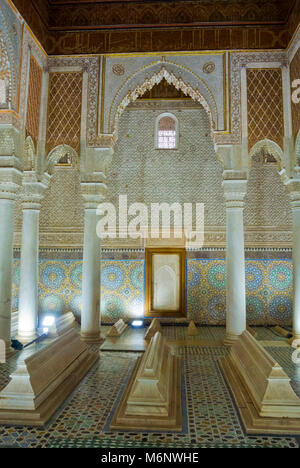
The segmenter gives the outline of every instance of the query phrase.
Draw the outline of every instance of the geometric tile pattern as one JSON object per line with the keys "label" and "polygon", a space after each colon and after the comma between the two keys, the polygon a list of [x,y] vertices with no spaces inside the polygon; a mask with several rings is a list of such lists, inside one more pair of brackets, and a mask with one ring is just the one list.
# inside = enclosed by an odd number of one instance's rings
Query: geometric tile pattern
{"label": "geometric tile pattern", "polygon": [[[0,425],[0,447],[69,447],[146,448],[191,448],[214,447],[285,448],[299,448],[296,437],[290,436],[261,436],[257,435],[247,436],[244,431],[230,393],[219,367],[218,360],[228,352],[225,347],[178,347],[178,354],[183,358],[187,416],[187,431],[180,433],[169,432],[115,431],[107,430],[106,426],[121,390],[131,373],[138,354],[121,352],[103,352],[100,359],[83,380],[51,421],[46,428],[5,427]],[[0,368],[0,388],[4,386],[9,374],[15,367],[15,357]],[[172,327],[177,330],[181,327]]]}
{"label": "geometric tile pattern", "polygon": [[109,261],[103,262],[101,274],[102,282],[102,295],[101,299],[102,319],[103,323],[107,322],[110,323],[115,321],[120,318],[126,319],[139,318],[144,316],[144,261],[127,260],[125,261]]}
{"label": "geometric tile pattern", "polygon": [[[111,323],[121,318],[130,320],[144,315],[144,262],[140,260],[135,261],[126,260],[122,261],[102,261],[102,287],[101,310],[103,323]],[[82,306],[82,260],[47,260],[41,259],[39,263],[39,311],[40,315],[51,312],[58,316],[71,310],[75,316],[80,317]],[[18,309],[18,293],[20,277],[20,261],[15,259],[14,263],[12,292],[13,300],[13,311]]]}
{"label": "geometric tile pattern", "polygon": [[82,95],[82,82],[83,76],[81,72],[73,73],[49,73],[49,92],[48,113],[47,136],[47,154],[54,148],[59,145],[66,144],[70,146],[80,154],[80,141],[81,119]]}
{"label": "geometric tile pattern", "polygon": [[40,315],[50,311],[56,315],[60,315],[71,310],[75,316],[80,316],[81,310],[81,292],[82,270],[82,262],[73,260],[74,261],[66,260],[62,261],[40,260],[39,300]]}
{"label": "geometric tile pattern", "polygon": [[[291,85],[295,79],[300,79],[300,48],[299,48],[292,61],[290,67],[290,73]],[[300,128],[300,104],[295,103],[291,102],[292,109],[292,113],[293,133],[294,137],[296,137]],[[292,92],[295,91],[295,88],[292,88]]]}
{"label": "geometric tile pattern", "polygon": [[27,112],[26,121],[26,128],[27,136],[31,136],[36,145],[38,139],[39,133],[40,109],[41,102],[42,82],[42,70],[41,68],[33,56],[31,54],[30,61],[29,88],[28,91]]}
{"label": "geometric tile pattern", "polygon": [[[245,260],[246,286],[246,296],[247,318],[248,322],[253,325],[270,325],[275,324],[290,325],[292,316],[292,260]],[[225,260],[217,259],[192,259],[187,261],[187,303],[188,317],[198,322],[206,324],[225,324],[226,316],[226,265]]]}
{"label": "geometric tile pattern", "polygon": [[283,148],[284,123],[283,108],[282,81],[282,76],[281,69],[247,69],[247,90],[248,112],[248,127],[249,149],[257,142],[264,139],[269,139],[273,141]]}
{"label": "geometric tile pattern", "polygon": [[[290,325],[292,318],[292,261],[281,259],[274,260],[254,259],[249,259],[245,261],[247,321],[252,325]],[[111,323],[121,318],[128,321],[144,316],[144,260],[127,260],[102,260],[101,289],[101,318],[103,323]],[[209,325],[226,325],[226,264],[224,259],[187,259],[187,317],[199,323]],[[40,259],[39,268],[39,310],[42,315],[50,311],[58,315],[70,311],[76,316],[80,318],[82,306],[82,260],[60,260]],[[18,299],[20,275],[20,260],[15,258],[13,271],[12,294],[13,311],[18,309]]]}

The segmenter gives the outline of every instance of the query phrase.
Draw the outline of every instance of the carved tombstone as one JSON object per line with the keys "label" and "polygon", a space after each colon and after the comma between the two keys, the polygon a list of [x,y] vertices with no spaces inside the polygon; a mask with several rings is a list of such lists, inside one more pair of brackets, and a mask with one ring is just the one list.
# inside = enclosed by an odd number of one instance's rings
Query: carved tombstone
{"label": "carved tombstone", "polygon": [[159,321],[156,317],[155,319],[153,319],[145,335],[145,340],[146,342],[150,342],[151,338],[158,332],[161,332],[161,326]]}
{"label": "carved tombstone", "polygon": [[187,333],[190,336],[197,336],[199,333],[197,328],[194,322],[195,321],[191,321],[188,328]]}
{"label": "carved tombstone", "polygon": [[228,356],[220,359],[221,367],[232,392],[247,432],[251,433],[300,434],[299,422],[300,418],[300,400],[291,386],[291,380],[281,367],[266,350],[249,332],[245,331],[238,339],[232,347]]}
{"label": "carved tombstone", "polygon": [[127,326],[123,320],[121,319],[120,319],[111,327],[107,334],[108,337],[120,337],[127,327]]}
{"label": "carved tombstone", "polygon": [[56,318],[53,326],[50,327],[48,332],[50,336],[60,336],[67,332],[69,330],[76,327],[76,321],[73,313],[72,312],[68,312]]}
{"label": "carved tombstone", "polygon": [[80,336],[75,330],[71,329],[34,354],[30,354],[30,349],[24,351],[18,361],[16,370],[12,373],[10,382],[0,393],[0,424],[34,425],[40,426],[45,424],[79,383],[99,357],[99,353],[90,352],[87,345],[80,340]]}
{"label": "carved tombstone", "polygon": [[180,359],[172,354],[171,350],[162,336],[158,331],[152,339],[143,356],[138,362],[111,424],[111,429],[123,428],[134,429],[134,428],[159,430],[160,429],[181,430],[182,426],[181,385]]}

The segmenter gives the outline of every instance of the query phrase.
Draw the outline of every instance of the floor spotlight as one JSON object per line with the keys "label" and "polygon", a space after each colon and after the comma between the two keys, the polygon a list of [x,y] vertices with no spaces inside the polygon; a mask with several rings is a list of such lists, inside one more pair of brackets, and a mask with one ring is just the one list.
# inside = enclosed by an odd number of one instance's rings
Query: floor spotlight
{"label": "floor spotlight", "polygon": [[43,332],[43,333],[47,334],[49,330],[49,327],[53,326],[53,325],[55,321],[55,317],[51,315],[52,316],[48,315],[50,316],[45,316],[42,322]]}
{"label": "floor spotlight", "polygon": [[143,326],[143,321],[141,320],[135,320],[131,323],[132,327],[137,328],[139,328]]}

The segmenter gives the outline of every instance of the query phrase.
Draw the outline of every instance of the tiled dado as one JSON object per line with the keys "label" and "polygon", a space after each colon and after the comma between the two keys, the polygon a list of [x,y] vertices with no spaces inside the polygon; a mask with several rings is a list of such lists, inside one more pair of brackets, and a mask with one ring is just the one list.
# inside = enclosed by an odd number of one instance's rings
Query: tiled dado
{"label": "tiled dado", "polygon": [[[288,259],[269,259],[247,259],[245,263],[246,281],[246,295],[247,319],[251,324],[262,325],[270,325],[279,323],[283,325],[290,325],[292,314],[292,261]],[[187,308],[189,318],[205,324],[225,324],[226,308],[226,270],[225,259],[189,259],[187,263],[187,287],[188,295]]]}
{"label": "tiled dado", "polygon": [[[143,316],[144,292],[144,260],[102,260],[101,282],[102,294],[101,298],[102,318],[103,323],[111,323],[121,317],[126,320]],[[70,260],[62,259],[56,260],[40,259],[39,266],[39,310],[41,314],[52,312],[59,315],[71,310],[78,318],[81,314],[82,300],[82,260]],[[13,309],[18,310],[18,293],[20,277],[20,260],[15,258],[12,290],[13,298]]]}
{"label": "tiled dado", "polygon": [[[262,252],[248,251],[246,263],[247,313],[249,323],[259,325],[290,324],[292,315],[292,263],[289,252],[268,251]],[[111,323],[120,318],[127,320],[144,316],[144,253],[139,251],[129,252],[115,251],[117,252],[104,252],[102,263],[102,289],[101,306],[103,323]],[[194,252],[188,252],[187,264],[187,317],[203,324],[220,325],[225,324],[226,293],[226,280],[224,251],[214,252],[201,253],[201,258],[194,258]],[[61,314],[70,310],[78,317],[81,311],[82,252],[57,252],[40,253],[39,300],[40,313],[51,312]],[[13,290],[13,309],[18,310],[18,294],[20,275],[20,260],[16,257],[14,261]]]}

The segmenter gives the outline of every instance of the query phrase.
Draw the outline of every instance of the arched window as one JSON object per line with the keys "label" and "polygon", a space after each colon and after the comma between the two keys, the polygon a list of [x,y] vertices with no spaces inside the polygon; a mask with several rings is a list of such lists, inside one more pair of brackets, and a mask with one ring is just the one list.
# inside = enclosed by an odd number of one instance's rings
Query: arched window
{"label": "arched window", "polygon": [[6,104],[7,100],[6,91],[6,84],[5,80],[1,79],[0,82],[0,105],[2,105]]}
{"label": "arched window", "polygon": [[156,148],[161,149],[176,149],[178,145],[178,122],[175,116],[169,113],[165,113],[160,115],[157,119],[156,124]]}

